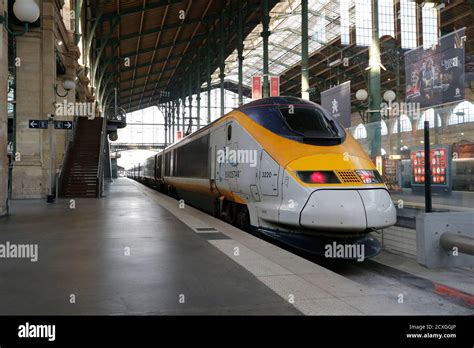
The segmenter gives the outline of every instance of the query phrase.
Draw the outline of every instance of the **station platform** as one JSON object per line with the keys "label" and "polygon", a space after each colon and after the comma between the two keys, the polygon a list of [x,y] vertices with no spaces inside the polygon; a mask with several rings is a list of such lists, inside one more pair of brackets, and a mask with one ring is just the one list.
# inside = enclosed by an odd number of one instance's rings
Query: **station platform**
{"label": "station platform", "polygon": [[[474,192],[460,191],[453,191],[448,194],[432,193],[432,204],[434,209],[441,211],[468,212],[474,212]],[[402,200],[405,207],[419,209],[424,209],[424,202],[425,198],[424,193],[416,193],[409,189],[404,188],[402,192],[398,193],[391,193],[392,198],[396,203],[400,200]]]}
{"label": "station platform", "polygon": [[131,180],[122,177],[106,187],[106,197],[101,199],[76,199],[74,210],[70,200],[60,200],[51,206],[40,200],[12,201],[10,216],[0,219],[0,244],[34,244],[38,246],[37,261],[32,263],[30,259],[0,258],[0,313],[6,315],[68,315],[72,314],[109,315],[220,315],[352,315],[473,314],[472,310],[450,302],[442,303],[443,312],[434,312],[425,305],[415,306],[408,300],[400,304],[397,294],[404,289],[364,285],[227,224],[192,207],[180,208],[177,201]]}

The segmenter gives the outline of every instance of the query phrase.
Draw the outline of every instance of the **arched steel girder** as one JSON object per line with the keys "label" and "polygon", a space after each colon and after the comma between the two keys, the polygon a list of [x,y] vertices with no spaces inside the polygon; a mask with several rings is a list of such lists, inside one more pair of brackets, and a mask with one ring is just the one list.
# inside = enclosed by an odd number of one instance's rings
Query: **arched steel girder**
{"label": "arched steel girder", "polygon": [[[155,85],[153,88],[149,89],[148,88],[143,91],[144,93],[137,94],[137,97],[143,97],[145,104],[148,100],[144,97],[151,93],[151,100],[154,96],[153,90],[158,93],[161,87],[166,87],[167,81],[169,86],[173,86],[176,85],[177,79],[181,76],[185,75],[189,72],[183,72],[183,66],[188,67],[189,63],[193,61],[193,57],[195,57],[197,50],[187,50],[180,64],[179,68],[163,69],[155,74],[158,76],[162,74],[167,71],[174,72],[177,72],[170,77],[170,74],[166,74],[162,79],[155,79],[155,81],[149,81],[150,85]],[[117,76],[117,74],[123,72],[128,68],[120,69],[120,72],[110,68],[110,64],[117,61],[125,56],[130,56],[130,54],[126,55],[115,56],[115,60],[110,63],[105,65],[106,68],[105,73],[101,69],[104,65],[104,59],[99,60],[98,67],[96,67],[96,71],[95,75],[96,81],[100,81],[99,87],[101,99],[103,103],[107,101],[106,99],[109,91],[111,87],[115,86],[119,88],[128,81],[124,80],[116,81],[110,80],[106,82],[104,81],[105,77],[109,75]],[[206,72],[206,69],[201,69],[201,74],[201,76],[196,79],[194,77],[193,87],[196,86],[195,90],[198,90],[198,87],[202,81],[206,78],[206,74],[202,72]],[[258,24],[259,20],[257,21],[255,17],[249,17],[245,24],[248,27],[252,26],[253,27]],[[201,46],[205,49],[204,43],[207,41],[203,40],[198,36],[196,39],[196,37],[188,39],[191,43],[189,48],[195,47],[191,44],[195,42],[199,39],[201,41]],[[155,69],[154,65],[158,62],[154,61],[152,73],[140,76],[135,76],[135,80],[137,79],[149,77],[152,75]],[[128,91],[133,91],[133,89],[119,89],[121,93],[119,94],[123,97],[125,96],[124,93]],[[120,41],[112,39],[111,37],[111,41],[107,42],[107,45],[109,45],[115,41]],[[171,60],[172,58],[181,59],[178,55],[170,56]],[[212,71],[214,71],[215,65],[215,58],[212,63]],[[245,3],[250,7],[253,2],[245,1]],[[144,9],[141,7],[136,9],[138,13]],[[138,52],[133,52],[134,56],[141,53],[140,49]],[[136,33],[131,33],[131,37],[139,35]],[[163,2],[162,5],[170,4],[168,2]],[[113,19],[108,17],[107,21],[111,21]],[[170,87],[167,91],[173,93]],[[212,19],[212,14],[210,14],[208,18]],[[150,64],[140,64],[146,66],[150,66]],[[106,39],[106,36],[102,36],[101,39]],[[99,40],[98,44],[102,44],[103,42]],[[225,25],[230,25],[227,20]],[[120,19],[124,13],[120,13]],[[108,53],[107,47],[104,53]],[[188,24],[178,23],[181,25],[186,25]],[[235,21],[235,19],[229,17],[230,19]],[[177,22],[173,24],[177,27]],[[136,89],[140,88],[140,86],[136,86]],[[130,71],[135,69],[134,66]],[[98,77],[99,73],[102,78]],[[113,16],[117,15],[114,12]],[[103,14],[107,17],[108,14]],[[181,71],[180,75],[177,73]],[[145,87],[143,84],[141,88]],[[162,31],[165,28],[161,28]],[[102,58],[104,55],[102,53]],[[201,20],[202,18],[198,19]]]}
{"label": "arched steel girder", "polygon": [[[92,82],[95,87],[97,69],[101,60],[102,55],[106,47],[106,46],[108,39],[104,39],[106,40],[102,40],[100,47],[99,46],[97,57],[96,57],[92,67],[91,80]],[[110,30],[112,31],[115,30],[115,29],[119,22],[117,20],[112,26]]]}
{"label": "arched steel girder", "polygon": [[[150,3],[144,6],[138,6],[124,9],[118,13],[116,12],[104,13],[101,17],[100,21],[103,22],[115,20],[119,19],[122,17],[129,15],[156,9],[173,4],[182,2],[182,0],[159,0],[154,3]],[[97,17],[90,19],[94,22],[97,18]]]}
{"label": "arched steel girder", "polygon": [[90,61],[90,53],[93,39],[94,39],[98,24],[99,24],[101,16],[101,13],[99,12],[97,19],[94,21],[89,35],[86,40],[85,45],[85,65],[89,67]]}
{"label": "arched steel girder", "polygon": [[[97,82],[96,87],[99,92],[101,88],[101,84],[104,76],[107,71],[108,68],[113,61],[112,57],[111,57],[102,65],[101,66],[101,73]],[[115,74],[111,74],[111,76],[118,76]]]}
{"label": "arched steel girder", "polygon": [[123,35],[116,39],[115,36],[109,35],[102,38],[114,38],[111,42],[119,41],[123,41],[140,37],[156,34],[160,32],[164,31],[194,24],[199,23],[204,23],[211,22],[220,16],[220,12],[217,12],[206,15],[203,19],[199,18],[186,19],[182,20],[163,26],[163,28],[156,28],[145,30],[141,32],[136,32],[128,34]]}

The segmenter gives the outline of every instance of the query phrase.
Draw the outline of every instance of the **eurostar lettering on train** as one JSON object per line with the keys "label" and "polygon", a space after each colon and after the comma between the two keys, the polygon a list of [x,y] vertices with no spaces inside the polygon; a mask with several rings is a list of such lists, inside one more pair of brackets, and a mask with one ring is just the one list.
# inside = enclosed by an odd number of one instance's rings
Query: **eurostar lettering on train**
{"label": "eurostar lettering on train", "polygon": [[[324,255],[324,246],[333,242],[364,245],[366,258],[376,255],[380,250],[380,243],[369,233],[396,224],[396,211],[389,193],[373,163],[359,144],[329,113],[317,104],[294,97],[272,97],[251,102],[223,116],[212,123],[179,141],[129,171],[130,177],[221,218],[243,229],[262,234],[307,252]],[[218,161],[217,154],[231,151],[257,153],[257,164],[253,165],[247,161]]]}

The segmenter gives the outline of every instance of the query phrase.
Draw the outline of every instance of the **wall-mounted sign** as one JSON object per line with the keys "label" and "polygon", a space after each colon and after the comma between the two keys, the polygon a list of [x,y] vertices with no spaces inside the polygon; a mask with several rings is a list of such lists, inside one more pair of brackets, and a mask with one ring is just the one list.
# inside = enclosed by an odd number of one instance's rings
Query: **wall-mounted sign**
{"label": "wall-mounted sign", "polygon": [[69,130],[73,128],[73,123],[70,121],[54,121],[54,128],[56,129],[60,129]]}
{"label": "wall-mounted sign", "polygon": [[32,129],[48,129],[48,125],[49,121],[47,120],[29,120],[29,128]]}
{"label": "wall-mounted sign", "polygon": [[384,156],[383,165],[384,170],[383,171],[383,179],[389,191],[394,192],[400,192],[402,189],[400,184],[401,182],[401,156],[393,155],[388,156]]}
{"label": "wall-mounted sign", "polygon": [[252,79],[252,99],[254,100],[261,99],[262,97],[262,77],[260,76],[253,76]]}
{"label": "wall-mounted sign", "polygon": [[348,128],[351,126],[351,100],[350,81],[348,81],[335,87],[329,89],[321,93],[321,103],[322,107],[326,109],[332,116],[338,120],[338,121],[343,127]]}

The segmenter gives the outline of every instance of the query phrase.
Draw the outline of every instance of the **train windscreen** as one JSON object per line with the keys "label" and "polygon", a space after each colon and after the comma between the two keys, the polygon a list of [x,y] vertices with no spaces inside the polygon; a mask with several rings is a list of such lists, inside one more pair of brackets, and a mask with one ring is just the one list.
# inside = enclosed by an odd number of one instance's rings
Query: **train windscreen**
{"label": "train windscreen", "polygon": [[269,105],[264,107],[258,106],[241,109],[245,114],[260,125],[273,132],[289,139],[312,145],[337,145],[342,143],[345,139],[346,135],[344,129],[333,119],[329,116],[325,114],[323,109],[314,106],[300,105]]}
{"label": "train windscreen", "polygon": [[330,137],[337,136],[337,129],[334,128],[319,110],[310,108],[302,108],[280,107],[279,110],[290,129],[296,134],[308,137]]}

